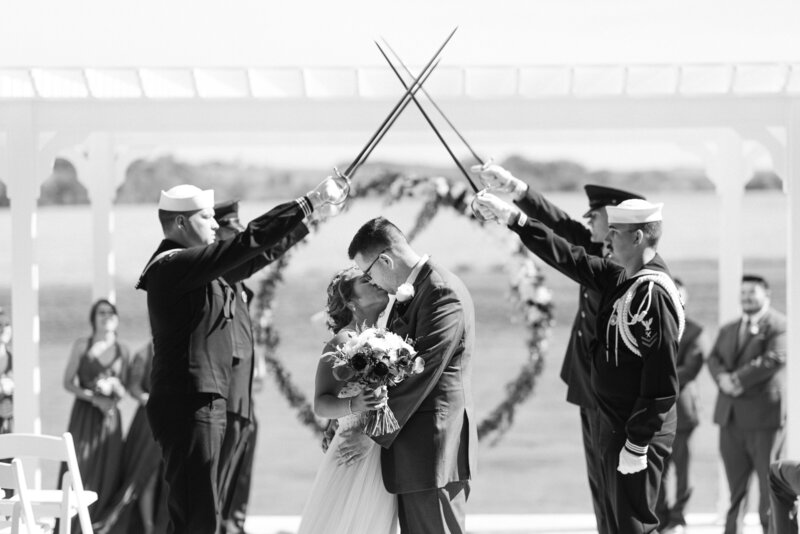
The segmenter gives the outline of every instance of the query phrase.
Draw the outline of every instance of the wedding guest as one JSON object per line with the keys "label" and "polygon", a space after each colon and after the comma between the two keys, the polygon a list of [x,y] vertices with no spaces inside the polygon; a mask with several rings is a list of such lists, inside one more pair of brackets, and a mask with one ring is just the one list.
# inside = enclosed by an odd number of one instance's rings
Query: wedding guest
{"label": "wedding guest", "polygon": [[[602,485],[602,475],[599,452],[594,437],[597,431],[598,407],[590,382],[592,354],[592,347],[596,338],[595,325],[601,294],[589,286],[581,285],[579,289],[578,304],[560,374],[561,378],[567,385],[567,402],[579,406],[584,455],[597,526],[599,534],[612,534],[607,528],[601,497]],[[538,220],[572,244],[584,247],[590,255],[604,256],[603,243],[608,230],[607,206],[614,206],[626,200],[644,197],[635,193],[604,186],[591,184],[584,186],[590,208],[582,216],[587,219],[588,228],[580,221],[572,219],[569,215],[500,165],[490,164],[473,166],[470,170],[479,174],[481,180],[490,191],[496,191],[510,194],[514,202],[527,216]]]}
{"label": "wedding guest", "polygon": [[[680,341],[676,361],[680,393],[676,404],[677,410],[677,428],[671,456],[666,459],[662,484],[656,508],[662,534],[683,534],[686,526],[685,510],[693,491],[690,479],[691,437],[695,428],[699,423],[698,404],[699,400],[695,380],[703,365],[704,355],[702,334],[703,330],[701,325],[687,317],[685,321],[685,331]],[[688,299],[688,293],[682,281],[676,278],[674,281],[685,307]],[[675,481],[675,494],[673,499],[668,499],[666,492],[670,478]]]}
{"label": "wedding guest", "polygon": [[251,265],[265,251],[279,242],[317,208],[344,198],[346,192],[339,181],[328,177],[305,197],[281,205],[251,221],[243,232],[230,239],[217,242],[215,233],[218,225],[214,219],[214,192],[189,185],[179,185],[161,193],[158,214],[165,237],[143,271],[137,287],[146,291],[154,351],[151,391],[147,406],[148,419],[165,461],[165,479],[169,486],[170,531],[182,534],[215,534],[220,525],[218,475],[220,454],[226,423],[227,402],[234,351],[233,322],[237,296],[227,280],[241,280],[251,272]]}
{"label": "wedding guest", "polygon": [[12,338],[12,329],[10,320],[1,306],[0,309],[0,434],[10,433],[13,432],[13,395],[14,391],[13,370],[13,361],[10,346]]}
{"label": "wedding guest", "polygon": [[662,205],[635,198],[607,208],[609,231],[604,241],[615,261],[588,254],[583,247],[572,245],[538,220],[529,218],[517,208],[488,193],[480,193],[474,206],[484,217],[497,220],[519,235],[524,245],[544,261],[572,279],[602,294],[595,329],[598,334],[592,361],[592,385],[601,410],[596,441],[601,457],[603,490],[601,494],[608,531],[617,534],[656,532],[658,524],[655,508],[665,458],[670,454],[677,423],[675,403],[679,392],[676,362],[678,343],[684,328],[683,306],[666,264],[656,252],[662,229]]}
{"label": "wedding guest", "polygon": [[[130,357],[128,347],[118,340],[117,330],[119,322],[117,307],[107,299],[99,299],[92,305],[89,316],[92,334],[77,339],[73,344],[63,378],[64,388],[76,397],[72,409],[67,430],[72,434],[84,488],[98,493],[98,499],[91,509],[92,516],[104,517],[111,499],[120,484],[123,441],[118,403],[126,392],[122,380],[127,374]],[[78,522],[74,520],[73,529],[80,529]],[[61,475],[67,469],[63,465]]]}
{"label": "wedding guest", "polygon": [[714,414],[714,422],[720,426],[719,446],[730,490],[730,502],[726,519],[725,534],[737,534],[742,531],[750,478],[756,472],[759,486],[759,515],[763,531],[767,531],[769,523],[769,465],[780,458],[784,441],[784,427],[786,415],[785,377],[787,321],[784,315],[771,307],[769,283],[760,275],[746,275],[742,278],[740,299],[743,316],[722,326],[708,359],[708,368],[719,389]]}
{"label": "wedding guest", "polygon": [[167,488],[163,481],[164,466],[158,446],[154,439],[147,419],[146,408],[150,390],[150,374],[152,369],[153,347],[152,342],[148,342],[145,346],[133,355],[125,385],[131,397],[137,401],[138,406],[126,436],[122,454],[122,483],[110,502],[104,517],[94,516],[96,520],[93,525],[96,534],[163,534],[167,533],[168,519],[166,496]]}
{"label": "wedding guest", "polygon": [[[255,293],[242,281],[235,278],[241,276],[246,277],[277,259],[288,249],[307,235],[309,231],[305,224],[299,223],[292,232],[262,254],[250,265],[251,273],[238,273],[232,278],[224,276],[234,291],[235,305],[233,316],[234,350],[230,381],[227,398],[226,426],[219,460],[219,491],[222,534],[239,534],[244,532],[257,427],[252,399],[252,394],[255,366],[253,334],[249,306]],[[239,201],[233,200],[214,204],[214,217],[217,222],[216,238],[220,241],[233,238],[246,229],[239,220]]]}

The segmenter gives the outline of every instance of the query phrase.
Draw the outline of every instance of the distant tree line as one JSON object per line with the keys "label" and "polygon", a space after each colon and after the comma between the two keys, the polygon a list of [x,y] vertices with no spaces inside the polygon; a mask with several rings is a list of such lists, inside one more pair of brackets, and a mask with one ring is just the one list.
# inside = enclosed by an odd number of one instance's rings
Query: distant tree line
{"label": "distant tree line", "polygon": [[[125,182],[118,188],[116,203],[157,203],[160,191],[182,183],[191,183],[199,187],[215,189],[217,198],[237,198],[260,199],[297,196],[310,189],[331,170],[319,169],[294,170],[232,162],[189,163],[168,155],[149,160],[138,160],[128,168]],[[578,191],[589,182],[641,192],[650,192],[664,190],[711,190],[714,186],[700,169],[684,169],[620,171],[604,170],[592,171],[573,161],[564,160],[541,162],[514,155],[499,163],[539,191]],[[90,201],[85,187],[78,181],[75,169],[67,160],[57,159],[52,174],[42,185],[39,205],[85,204]],[[454,179],[460,179],[459,171],[452,167],[418,166],[384,162],[369,163],[359,170],[357,180],[364,181],[387,172],[443,176]],[[781,179],[773,173],[760,171],[747,183],[747,189],[781,189]],[[0,206],[8,206],[9,202],[4,182],[0,182]]]}

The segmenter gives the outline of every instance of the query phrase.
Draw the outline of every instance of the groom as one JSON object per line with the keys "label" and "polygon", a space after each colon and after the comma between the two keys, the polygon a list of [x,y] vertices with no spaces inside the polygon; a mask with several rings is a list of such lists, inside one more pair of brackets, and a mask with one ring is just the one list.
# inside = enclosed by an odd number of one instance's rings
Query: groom
{"label": "groom", "polygon": [[390,330],[414,341],[417,352],[425,361],[424,373],[411,377],[389,390],[389,405],[401,427],[398,431],[373,438],[382,448],[382,472],[386,490],[397,495],[400,527],[403,534],[461,534],[465,532],[465,506],[470,491],[469,481],[475,473],[478,442],[472,404],[471,381],[471,359],[474,341],[474,310],[471,297],[462,280],[413,250],[402,232],[386,218],[379,217],[369,221],[358,230],[349,247],[348,253],[371,282],[397,297],[386,325]]}

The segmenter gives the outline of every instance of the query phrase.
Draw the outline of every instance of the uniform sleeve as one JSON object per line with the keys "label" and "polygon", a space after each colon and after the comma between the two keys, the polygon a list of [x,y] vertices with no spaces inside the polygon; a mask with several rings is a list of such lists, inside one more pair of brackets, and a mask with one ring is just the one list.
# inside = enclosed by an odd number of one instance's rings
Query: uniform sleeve
{"label": "uniform sleeve", "polygon": [[[450,363],[457,349],[463,346],[463,339],[465,328],[465,316],[463,306],[455,291],[446,286],[434,288],[421,304],[420,311],[415,320],[417,326],[415,344],[416,354],[424,359],[425,365],[422,373],[408,378],[389,391],[389,405],[396,418],[401,429],[417,410],[422,402],[431,392]],[[382,447],[389,448],[400,431],[372,438]]]}
{"label": "uniform sleeve", "polygon": [[304,213],[297,200],[280,205],[250,222],[244,230],[232,239],[221,241],[205,246],[192,247],[180,250],[162,260],[155,266],[161,274],[158,278],[161,282],[163,290],[174,293],[183,293],[201,287],[252,260],[270,248],[279,244],[303,219]]}
{"label": "uniform sleeve", "polygon": [[525,246],[545,262],[563,274],[582,285],[595,291],[602,292],[608,288],[616,286],[622,267],[586,252],[585,248],[574,245],[562,237],[557,235],[543,223],[535,219],[528,219],[524,225],[513,224],[509,227],[517,233]]}
{"label": "uniform sleeve", "polygon": [[[631,327],[632,333],[638,344],[642,359],[642,367],[639,394],[626,425],[628,441],[635,446],[642,447],[648,444],[656,432],[660,430],[669,412],[675,403],[679,392],[679,386],[676,365],[678,342],[678,319],[670,298],[660,286],[654,284],[649,290],[652,300],[643,318]],[[639,309],[639,304],[646,295],[648,284],[642,284],[631,306],[631,311]]]}
{"label": "uniform sleeve", "polygon": [[529,187],[524,197],[514,202],[527,216],[538,220],[548,227],[552,229],[555,234],[562,237],[574,245],[581,246],[587,249],[595,248],[598,244],[591,241],[591,231],[581,222],[573,219],[565,212],[549,201],[542,195]]}
{"label": "uniform sleeve", "polygon": [[302,240],[309,232],[308,228],[301,222],[287,235],[284,236],[280,241],[249,261],[236,267],[225,274],[225,280],[232,284],[248,279],[259,270],[270,264],[278,259],[287,251],[298,242]]}
{"label": "uniform sleeve", "polygon": [[777,318],[770,322],[770,326],[766,334],[766,338],[763,343],[763,352],[757,357],[745,363],[734,372],[745,392],[749,389],[768,380],[785,367],[786,359],[786,321],[782,318]]}

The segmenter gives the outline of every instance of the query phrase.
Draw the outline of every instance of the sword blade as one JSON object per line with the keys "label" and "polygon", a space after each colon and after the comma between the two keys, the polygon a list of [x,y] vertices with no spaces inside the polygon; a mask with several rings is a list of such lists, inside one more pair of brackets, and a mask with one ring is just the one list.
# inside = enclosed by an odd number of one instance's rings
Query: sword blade
{"label": "sword blade", "polygon": [[[428,100],[464,144],[476,160],[482,165],[484,165],[484,160],[480,157],[463,136],[425,89],[421,88],[421,92],[425,95]],[[409,75],[413,76],[409,69],[387,41],[385,38],[381,38],[385,45],[397,61]]]}
{"label": "sword blade", "polygon": [[353,174],[357,168],[361,166],[369,155],[394,123],[399,115],[407,106],[410,101],[410,96],[417,92],[438,63],[439,56],[458,28],[456,27],[451,32],[430,60],[423,69],[420,75],[414,81],[384,120],[361,151],[343,173],[346,178],[351,179]]}
{"label": "sword blade", "polygon": [[[477,193],[478,189],[472,180],[468,173],[459,160],[452,151],[450,147],[424,109],[412,93],[411,98],[433,131],[441,142],[448,153],[467,180],[475,193]],[[397,70],[392,62],[379,44],[376,41],[375,43],[379,50],[403,86],[407,90],[409,89],[401,74]]]}

